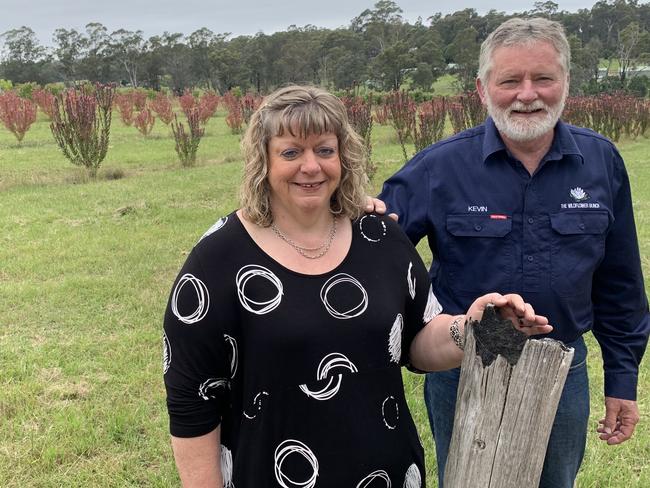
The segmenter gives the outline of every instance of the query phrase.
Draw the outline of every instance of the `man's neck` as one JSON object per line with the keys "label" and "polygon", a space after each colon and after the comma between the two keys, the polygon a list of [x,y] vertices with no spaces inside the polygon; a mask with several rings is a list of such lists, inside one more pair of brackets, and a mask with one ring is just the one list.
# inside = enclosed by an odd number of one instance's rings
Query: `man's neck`
{"label": "man's neck", "polygon": [[544,156],[546,155],[552,144],[554,136],[554,131],[552,130],[538,138],[530,141],[515,141],[502,134],[501,135],[503,141],[507,148],[513,156],[519,160],[531,175],[535,172]]}

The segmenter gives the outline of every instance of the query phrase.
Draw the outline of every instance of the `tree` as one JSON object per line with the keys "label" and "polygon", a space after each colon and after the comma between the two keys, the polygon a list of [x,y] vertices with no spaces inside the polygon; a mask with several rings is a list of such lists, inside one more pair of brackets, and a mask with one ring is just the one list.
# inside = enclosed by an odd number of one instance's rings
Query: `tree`
{"label": "tree", "polygon": [[364,53],[365,49],[362,34],[346,28],[341,28],[325,33],[320,48],[320,78],[324,86],[332,85],[337,89],[348,89],[366,80],[367,76],[367,58]]}
{"label": "tree", "polygon": [[559,5],[551,0],[539,0],[533,3],[534,7],[531,13],[534,15],[544,16],[550,18],[554,16],[558,11]]}
{"label": "tree", "polygon": [[219,88],[218,70],[211,58],[213,52],[223,48],[227,43],[226,39],[230,36],[230,33],[224,33],[216,34],[204,27],[193,32],[187,39],[187,44],[191,54],[191,68],[193,76],[193,83],[198,86],[202,86],[210,90],[214,90]]}
{"label": "tree", "polygon": [[182,94],[186,87],[191,86],[191,61],[189,49],[184,42],[184,36],[180,33],[172,33],[164,32],[161,41],[160,51],[162,55],[163,65],[167,74],[170,78],[170,86],[175,93],[179,95]]}
{"label": "tree", "polygon": [[105,82],[113,79],[111,71],[111,64],[108,58],[108,32],[105,26],[100,23],[90,23],[85,26],[86,33],[83,39],[83,53],[82,58],[79,64],[78,76],[83,79],[98,82]]}
{"label": "tree", "polygon": [[34,31],[30,27],[23,26],[19,28],[7,31],[0,35],[4,42],[5,57],[2,68],[2,77],[10,80],[15,83],[24,83],[32,81],[39,82],[47,82],[43,78],[41,71],[42,66],[47,62],[47,52],[45,48],[41,46]]}
{"label": "tree", "polygon": [[647,33],[641,29],[637,22],[632,22],[619,32],[617,55],[619,62],[619,78],[624,85],[629,70],[635,63],[636,59],[640,53],[638,48],[642,39]]}
{"label": "tree", "polygon": [[54,46],[54,54],[58,62],[59,70],[62,75],[64,80],[69,81],[75,80],[79,78],[78,73],[79,63],[82,58],[85,42],[84,38],[76,29],[70,29],[60,28],[55,30],[53,38]]}
{"label": "tree", "polygon": [[470,90],[474,89],[476,76],[478,69],[478,59],[480,47],[477,38],[477,31],[472,27],[467,27],[457,33],[452,43],[447,47],[446,54],[456,65],[455,69],[458,75],[458,80],[462,90]]}
{"label": "tree", "polygon": [[599,56],[601,45],[599,38],[594,38],[584,47],[579,37],[572,33],[568,38],[571,51],[571,78],[570,91],[572,95],[582,92],[585,87],[591,83],[595,83],[598,81],[600,57]]}
{"label": "tree", "polygon": [[399,90],[403,81],[404,76],[409,69],[413,67],[415,60],[407,42],[403,41],[398,41],[385,49],[372,60],[372,70],[384,89],[389,90]]}
{"label": "tree", "polygon": [[132,31],[120,29],[111,33],[108,39],[108,51],[113,60],[122,67],[128,78],[130,85],[136,89],[138,86],[138,74],[144,57],[146,44],[141,31]]}

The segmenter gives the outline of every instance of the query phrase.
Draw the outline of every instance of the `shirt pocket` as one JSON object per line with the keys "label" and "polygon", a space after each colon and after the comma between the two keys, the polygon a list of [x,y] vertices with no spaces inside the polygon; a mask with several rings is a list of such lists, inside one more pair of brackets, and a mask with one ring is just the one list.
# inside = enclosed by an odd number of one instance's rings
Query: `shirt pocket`
{"label": "shirt pocket", "polygon": [[593,276],[604,255],[606,234],[610,224],[608,211],[575,211],[549,214],[551,226],[553,230],[553,238],[551,254],[551,284],[556,293],[566,296],[590,294]]}
{"label": "shirt pocket", "polygon": [[441,261],[447,268],[447,279],[449,287],[455,291],[475,294],[496,291],[508,291],[512,288],[513,266],[513,248],[511,240],[512,220],[510,216],[503,218],[493,218],[489,215],[461,214],[451,214],[446,217],[447,236],[449,240],[441,251]]}

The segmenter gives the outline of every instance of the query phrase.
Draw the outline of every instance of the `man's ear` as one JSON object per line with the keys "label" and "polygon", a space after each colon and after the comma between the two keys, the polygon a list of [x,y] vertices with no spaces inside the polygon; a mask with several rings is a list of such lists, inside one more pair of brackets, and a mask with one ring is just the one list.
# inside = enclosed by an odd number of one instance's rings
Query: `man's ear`
{"label": "man's ear", "polygon": [[476,77],[476,88],[479,95],[481,101],[483,105],[486,105],[485,94],[484,89],[485,91],[485,88],[480,78]]}

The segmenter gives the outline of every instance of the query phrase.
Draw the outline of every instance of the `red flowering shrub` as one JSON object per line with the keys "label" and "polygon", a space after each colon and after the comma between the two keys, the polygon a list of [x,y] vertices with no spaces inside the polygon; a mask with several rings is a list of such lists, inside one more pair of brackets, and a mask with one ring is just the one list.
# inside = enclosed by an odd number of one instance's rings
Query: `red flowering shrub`
{"label": "red flowering shrub", "polygon": [[141,111],[145,109],[147,100],[147,91],[139,89],[135,89],[129,93],[132,99],[134,107],[136,111]]}
{"label": "red flowering shrub", "polygon": [[181,109],[188,118],[191,112],[193,112],[195,108],[198,108],[198,102],[191,92],[189,90],[185,90],[185,92],[179,98],[179,102]]}
{"label": "red flowering shrub", "polygon": [[393,91],[386,98],[386,104],[388,108],[390,116],[390,121],[396,132],[402,149],[405,162],[409,159],[406,148],[406,144],[408,140],[413,134],[416,123],[416,116],[417,106],[406,91]]}
{"label": "red flowering shrub", "polygon": [[98,168],[106,155],[108,147],[112,112],[112,104],[115,93],[115,86],[96,84],[93,91],[89,93],[87,89],[72,88],[58,95],[55,100],[55,107],[53,120],[50,125],[53,136],[66,158],[70,160],[73,164],[86,167],[91,177],[95,178]]}
{"label": "red flowering shrub", "polygon": [[219,96],[214,92],[210,91],[206,91],[201,97],[198,102],[200,123],[206,124],[209,120],[216,112],[218,106],[219,100]]}
{"label": "red flowering shrub", "polygon": [[370,100],[365,100],[360,97],[352,97],[343,97],[342,100],[346,108],[349,121],[352,126],[361,137],[363,139],[366,152],[367,160],[366,173],[371,180],[374,175],[377,168],[372,162],[371,158],[372,148],[371,136],[373,123],[372,110],[372,105]]}
{"label": "red flowering shrub", "polygon": [[186,113],[186,117],[188,130],[186,130],[184,124],[178,121],[178,117],[174,114],[174,120],[171,125],[172,132],[175,140],[175,149],[182,166],[188,167],[194,165],[196,160],[196,155],[200,141],[204,134],[204,129],[201,127],[199,110],[197,108]]}
{"label": "red flowering shrub", "polygon": [[55,109],[54,102],[55,96],[48,90],[38,88],[40,89],[35,89],[32,93],[32,99],[38,106],[43,113],[51,120],[53,117],[54,107]]}
{"label": "red flowering shrub", "polygon": [[27,131],[36,120],[37,108],[36,104],[30,100],[19,97],[14,91],[8,91],[0,94],[0,119],[8,130],[14,134],[19,144],[21,143]]}
{"label": "red flowering shrub", "polygon": [[131,126],[133,122],[134,108],[134,102],[131,93],[122,93],[115,95],[114,100],[120,114],[121,119],[123,123],[127,126]]}
{"label": "red flowering shrub", "polygon": [[231,92],[227,92],[223,97],[223,101],[228,113],[225,120],[234,135],[242,132],[242,127],[244,123],[244,113],[238,97],[237,97]]}
{"label": "red flowering shrub", "polygon": [[418,125],[415,129],[414,136],[414,141],[416,153],[435,142],[439,141],[442,137],[444,130],[447,111],[447,103],[444,97],[438,97],[426,102],[421,103],[418,110]]}
{"label": "red flowering shrub", "polygon": [[150,101],[150,106],[159,118],[165,125],[169,125],[173,119],[174,113],[173,115],[172,102],[168,96],[161,92],[159,92],[154,99]]}
{"label": "red flowering shrub", "polygon": [[145,137],[149,135],[152,129],[155,122],[155,118],[150,108],[146,107],[136,115],[133,120],[133,124],[140,132]]}

